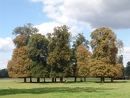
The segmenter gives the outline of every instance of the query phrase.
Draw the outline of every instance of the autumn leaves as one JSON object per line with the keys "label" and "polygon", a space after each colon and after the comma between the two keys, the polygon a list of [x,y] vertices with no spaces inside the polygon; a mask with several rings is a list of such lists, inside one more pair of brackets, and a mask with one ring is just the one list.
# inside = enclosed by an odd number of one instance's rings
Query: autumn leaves
{"label": "autumn leaves", "polygon": [[[60,78],[61,83],[63,81],[63,77],[71,76],[76,77],[84,77],[84,80],[88,76],[94,76],[101,77],[101,81],[104,82],[104,77],[114,77],[121,76],[122,72],[123,65],[122,64],[118,62],[117,58],[118,48],[116,44],[117,38],[116,40],[116,36],[112,30],[108,28],[103,27],[95,30],[90,35],[92,39],[90,42],[82,35],[84,34],[78,34],[74,41],[72,42],[70,41],[71,37],[69,32],[68,31],[68,27],[64,25],[60,27],[55,27],[53,33],[49,33],[45,36],[37,33],[39,31],[30,24],[27,24],[26,26],[20,27],[15,28],[13,32],[16,36],[17,37],[13,40],[16,47],[13,53],[12,58],[8,63],[8,67],[7,65],[9,76],[12,77],[34,77],[39,78],[43,77]],[[89,44],[92,48],[92,54],[89,50]]]}

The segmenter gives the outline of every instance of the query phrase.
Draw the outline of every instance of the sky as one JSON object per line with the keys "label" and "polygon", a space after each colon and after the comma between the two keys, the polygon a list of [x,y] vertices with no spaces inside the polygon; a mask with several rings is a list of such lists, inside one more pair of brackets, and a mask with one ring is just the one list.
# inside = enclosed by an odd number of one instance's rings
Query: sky
{"label": "sky", "polygon": [[91,40],[91,39],[90,35],[93,30],[100,27],[107,27],[111,29],[116,34],[117,38],[118,39],[122,40],[124,44],[124,49],[119,53],[124,56],[123,57],[123,62],[125,67],[128,61],[130,61],[130,37],[129,39],[130,31],[130,0],[0,0],[0,69],[7,68],[7,64],[8,62],[12,57],[13,50],[15,47],[12,41],[15,37],[15,35],[12,35],[13,30],[18,26],[22,26],[28,23],[32,23],[35,28],[36,26],[39,30],[39,33],[44,34],[53,32],[53,28],[59,26],[63,25],[67,25],[70,29],[68,30],[71,32],[72,36],[76,36],[79,33],[83,33],[86,38],[86,39]]}

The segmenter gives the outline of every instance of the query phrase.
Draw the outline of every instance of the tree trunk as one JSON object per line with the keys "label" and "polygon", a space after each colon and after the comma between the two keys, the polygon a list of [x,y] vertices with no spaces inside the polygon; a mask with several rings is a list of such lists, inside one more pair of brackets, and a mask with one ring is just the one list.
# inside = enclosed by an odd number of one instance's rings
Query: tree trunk
{"label": "tree trunk", "polygon": [[105,82],[105,78],[103,77],[99,78],[102,80],[99,82],[104,83]]}
{"label": "tree trunk", "polygon": [[54,78],[52,78],[52,82],[54,82]]}
{"label": "tree trunk", "polygon": [[55,83],[56,81],[56,77],[54,81]]}
{"label": "tree trunk", "polygon": [[74,79],[75,83],[77,81],[77,77],[75,75]]}
{"label": "tree trunk", "polygon": [[84,82],[86,82],[86,77],[84,77]]}
{"label": "tree trunk", "polygon": [[30,77],[30,83],[32,83],[32,77]]}
{"label": "tree trunk", "polygon": [[102,84],[102,77],[100,77],[100,81]]}
{"label": "tree trunk", "polygon": [[111,77],[111,82],[113,82],[113,77]]}
{"label": "tree trunk", "polygon": [[63,81],[63,77],[60,77],[60,83],[64,82]]}
{"label": "tree trunk", "polygon": [[67,81],[66,77],[64,81],[67,82]]}
{"label": "tree trunk", "polygon": [[44,80],[44,84],[45,82],[45,77],[43,78]]}
{"label": "tree trunk", "polygon": [[83,82],[82,77],[80,78],[80,82]]}
{"label": "tree trunk", "polygon": [[24,82],[26,82],[26,77],[24,77]]}
{"label": "tree trunk", "polygon": [[37,78],[37,83],[41,82],[40,81],[40,78]]}

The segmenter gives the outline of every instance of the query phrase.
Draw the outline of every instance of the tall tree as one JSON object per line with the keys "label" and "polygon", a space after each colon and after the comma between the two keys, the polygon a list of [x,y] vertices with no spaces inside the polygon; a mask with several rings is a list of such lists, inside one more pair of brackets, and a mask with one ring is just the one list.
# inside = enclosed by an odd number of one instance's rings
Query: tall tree
{"label": "tall tree", "polygon": [[123,55],[118,55],[117,58],[117,63],[121,64],[123,69],[122,70],[123,74],[122,72],[123,77],[125,74],[125,69],[123,65]]}
{"label": "tall tree", "polygon": [[104,78],[107,77],[113,77],[121,75],[122,71],[121,71],[122,69],[121,64],[117,63],[117,62],[116,58],[117,60],[118,47],[116,45],[116,36],[114,32],[110,29],[105,27],[100,27],[102,28],[99,28],[95,30],[91,33],[91,37],[92,39],[90,43],[93,50],[92,60],[91,69],[91,74],[94,76],[101,77],[101,82],[104,82]]}
{"label": "tall tree", "polygon": [[[17,77],[24,78],[24,79],[28,76],[29,72],[30,61],[28,57],[28,47],[26,46],[22,46],[22,47],[14,49],[14,51],[12,57],[12,58],[9,62],[7,66],[8,72],[10,77]],[[26,83],[26,80],[25,81]]]}
{"label": "tall tree", "polygon": [[91,52],[82,44],[78,46],[76,51],[77,65],[77,74],[80,78],[81,76],[81,80],[83,76],[84,77],[84,81],[86,81],[86,77],[89,76],[90,71],[89,68],[90,70],[91,58]]}
{"label": "tall tree", "polygon": [[14,50],[12,57],[12,58],[9,62],[7,67],[8,69],[9,76],[14,77],[24,77],[24,82],[26,82],[26,78],[28,75],[28,69],[30,65],[29,63],[30,61],[29,62],[28,51],[28,47],[27,47],[29,39],[31,35],[37,33],[38,31],[38,29],[33,27],[30,23],[28,24],[27,24],[22,27],[17,27],[14,29],[12,34],[16,35],[16,38],[13,39],[13,41],[16,47]]}
{"label": "tall tree", "polygon": [[125,69],[125,74],[126,76],[130,76],[130,61],[128,61]]}
{"label": "tall tree", "polygon": [[29,56],[31,60],[30,71],[30,76],[33,77],[37,77],[37,82],[40,82],[39,78],[42,77],[44,78],[49,76],[48,68],[47,63],[47,59],[48,53],[47,48],[48,50],[48,41],[44,35],[38,34],[33,34],[30,39],[29,42],[29,46],[28,44],[29,50]]}
{"label": "tall tree", "polygon": [[78,46],[82,44],[85,46],[87,47],[85,48],[90,48],[88,46],[89,42],[84,36],[84,35],[80,33],[76,36],[76,40],[73,42],[72,49],[72,54],[73,52],[71,59],[71,63],[73,67],[73,71],[75,79],[76,82],[77,72],[77,62],[76,51]]}
{"label": "tall tree", "polygon": [[69,71],[70,61],[71,52],[70,47],[70,33],[68,31],[68,27],[64,25],[60,27],[55,27],[49,42],[48,50],[49,52],[48,60],[48,64],[49,64],[51,69],[50,70],[50,75],[52,78],[56,78],[56,77],[60,78],[60,82],[63,82],[63,77],[67,76]]}
{"label": "tall tree", "polygon": [[[28,23],[23,26],[16,27],[13,31],[12,34],[17,36],[20,35],[24,35],[28,37],[29,37],[33,34],[36,34],[38,31],[38,29],[34,27],[33,26],[31,23]],[[28,40],[29,40],[29,39],[28,38]]]}
{"label": "tall tree", "polygon": [[117,58],[117,62],[123,65],[123,55],[118,55]]}
{"label": "tall tree", "polygon": [[122,41],[123,40],[117,39],[116,42],[116,47],[118,48],[118,52],[121,52],[123,49],[124,45]]}

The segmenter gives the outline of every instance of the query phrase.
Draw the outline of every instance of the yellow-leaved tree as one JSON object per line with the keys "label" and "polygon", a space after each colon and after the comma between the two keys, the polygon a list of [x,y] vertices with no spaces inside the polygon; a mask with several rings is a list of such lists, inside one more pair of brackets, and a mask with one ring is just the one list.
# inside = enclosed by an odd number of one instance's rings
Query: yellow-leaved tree
{"label": "yellow-leaved tree", "polygon": [[27,24],[22,27],[20,26],[21,27],[17,27],[14,29],[12,34],[16,35],[16,36],[13,40],[14,43],[16,47],[13,52],[12,58],[8,63],[7,67],[8,73],[10,77],[19,77],[24,78],[24,82],[26,82],[26,77],[30,76],[29,75],[28,72],[29,74],[30,61],[28,55],[28,42],[29,40],[31,35],[34,34],[38,32],[38,29],[34,27],[29,23],[30,24]]}
{"label": "yellow-leaved tree", "polygon": [[101,78],[101,82],[104,82],[104,78],[107,77],[111,77],[111,78],[119,76],[123,75],[122,74],[122,68],[123,68],[122,64],[118,63],[117,60],[117,56],[119,45],[116,44],[117,42],[116,36],[114,32],[110,29],[106,27],[100,27],[102,28],[98,28],[91,33],[91,35],[92,41],[91,39],[90,44],[93,50],[92,60],[91,69],[90,67],[91,75],[94,76],[99,77]]}
{"label": "yellow-leaved tree", "polygon": [[86,81],[86,77],[89,76],[90,71],[91,59],[91,53],[87,48],[85,45],[82,44],[78,46],[76,51],[77,65],[77,74],[80,78],[81,76],[81,81],[82,81],[82,77],[84,77],[84,81]]}

